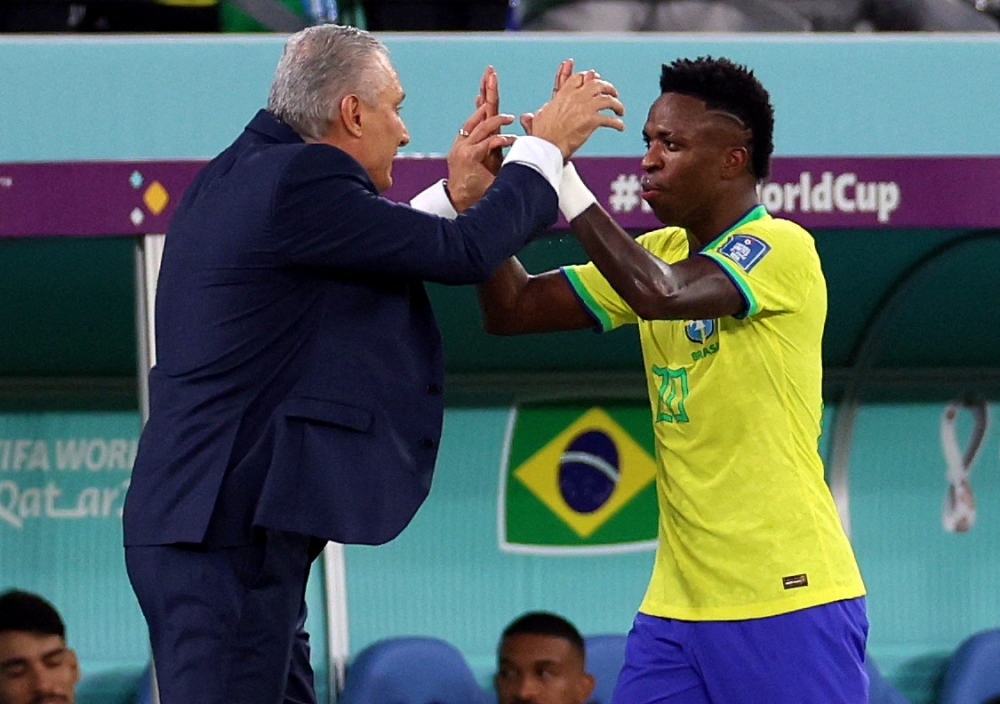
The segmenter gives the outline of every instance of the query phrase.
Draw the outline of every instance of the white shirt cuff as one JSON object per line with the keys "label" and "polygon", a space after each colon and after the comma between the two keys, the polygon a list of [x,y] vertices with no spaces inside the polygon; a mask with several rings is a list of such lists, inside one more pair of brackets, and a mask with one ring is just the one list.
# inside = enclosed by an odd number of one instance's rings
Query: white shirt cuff
{"label": "white shirt cuff", "polygon": [[445,188],[445,180],[441,179],[412,198],[410,202],[410,206],[423,212],[451,219],[456,219],[458,214],[447,195]]}
{"label": "white shirt cuff", "polygon": [[558,194],[562,176],[563,160],[562,154],[558,147],[544,139],[532,136],[519,136],[508,152],[503,163],[519,163],[534,169],[550,183],[554,191]]}

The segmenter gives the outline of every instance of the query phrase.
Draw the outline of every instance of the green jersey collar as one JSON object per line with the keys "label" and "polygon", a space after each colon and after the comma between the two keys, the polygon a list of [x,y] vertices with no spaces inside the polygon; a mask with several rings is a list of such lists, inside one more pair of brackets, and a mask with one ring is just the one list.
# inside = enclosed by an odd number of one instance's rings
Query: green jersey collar
{"label": "green jersey collar", "polygon": [[723,238],[744,225],[750,222],[769,216],[768,212],[763,204],[758,204],[749,210],[746,214],[730,227],[721,233],[717,238],[707,245],[703,247],[698,251],[703,251],[712,248],[720,242]]}

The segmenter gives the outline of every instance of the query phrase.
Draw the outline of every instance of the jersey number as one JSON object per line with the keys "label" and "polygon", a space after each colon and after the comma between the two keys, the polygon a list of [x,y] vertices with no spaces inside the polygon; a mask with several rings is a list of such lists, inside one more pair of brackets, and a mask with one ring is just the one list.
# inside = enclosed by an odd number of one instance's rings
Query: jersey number
{"label": "jersey number", "polygon": [[690,421],[685,409],[685,402],[689,391],[687,370],[683,368],[679,369],[664,368],[652,366],[653,373],[661,377],[659,392],[659,401],[656,421],[685,423]]}

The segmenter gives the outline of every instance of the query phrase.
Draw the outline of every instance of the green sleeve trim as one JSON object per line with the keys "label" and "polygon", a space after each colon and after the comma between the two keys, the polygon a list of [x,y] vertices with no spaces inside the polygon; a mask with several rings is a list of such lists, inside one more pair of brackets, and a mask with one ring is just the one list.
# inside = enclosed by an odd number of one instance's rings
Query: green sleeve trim
{"label": "green sleeve trim", "polygon": [[770,216],[763,204],[759,204],[752,208],[738,221],[728,228],[709,244],[701,249],[699,253],[709,257],[718,263],[736,286],[744,300],[746,305],[746,311],[733,317],[744,318],[752,316],[759,312],[760,306],[739,270],[729,258],[722,255],[717,254],[716,249],[724,239],[746,224]]}
{"label": "green sleeve trim", "polygon": [[601,332],[606,332],[612,330],[614,326],[609,315],[598,303],[590,292],[583,283],[575,269],[563,266],[560,270],[566,278],[577,297],[595,320]]}
{"label": "green sleeve trim", "polygon": [[710,258],[721,266],[724,271],[737,287],[746,304],[746,310],[741,314],[733,317],[740,318],[750,317],[759,312],[760,306],[738,268],[729,258],[719,254],[715,251],[703,251],[701,254]]}

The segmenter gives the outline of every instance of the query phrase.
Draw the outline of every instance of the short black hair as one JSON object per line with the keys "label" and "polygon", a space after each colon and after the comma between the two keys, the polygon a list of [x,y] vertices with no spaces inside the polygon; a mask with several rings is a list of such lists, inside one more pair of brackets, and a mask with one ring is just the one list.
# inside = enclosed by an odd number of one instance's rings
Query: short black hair
{"label": "short black hair", "polygon": [[693,97],[705,102],[707,108],[726,111],[738,117],[751,132],[750,152],[752,173],[759,180],[766,178],[770,171],[770,160],[773,150],[774,111],[768,93],[751,70],[728,59],[705,56],[695,59],[678,59],[669,64],[663,64],[660,80],[660,93],[677,93]]}
{"label": "short black hair", "polygon": [[0,633],[8,631],[18,631],[44,635],[56,635],[65,639],[65,626],[61,617],[53,605],[39,595],[13,588],[0,595]]}
{"label": "short black hair", "polygon": [[516,619],[505,628],[502,634],[501,643],[510,636],[525,634],[550,636],[564,639],[583,657],[585,657],[585,644],[583,638],[575,626],[566,619],[554,613],[541,611],[527,612]]}

